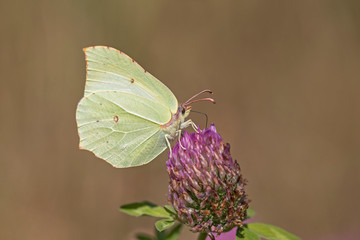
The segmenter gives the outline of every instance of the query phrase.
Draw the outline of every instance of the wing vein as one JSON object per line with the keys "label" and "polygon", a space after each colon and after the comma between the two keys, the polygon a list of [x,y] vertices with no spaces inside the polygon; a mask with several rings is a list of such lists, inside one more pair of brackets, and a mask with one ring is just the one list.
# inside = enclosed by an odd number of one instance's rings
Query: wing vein
{"label": "wing vein", "polygon": [[[153,120],[147,118],[136,113],[130,111],[121,106],[117,103],[109,99],[104,96],[102,96],[103,98],[112,103],[116,105],[122,109],[126,112],[133,115],[143,119],[148,120],[148,121],[153,123],[157,125],[161,124],[165,124],[164,123],[156,122]],[[133,93],[132,95],[134,95]]]}
{"label": "wing vein", "polygon": [[132,150],[129,154],[131,154],[133,152],[140,146],[145,142],[147,141],[157,133],[161,130],[159,129],[156,131],[141,142],[133,149]]}
{"label": "wing vein", "polygon": [[[148,78],[148,77],[142,68],[139,64],[136,65],[135,63],[130,60],[132,60],[131,58],[127,56],[127,57],[130,61],[130,64],[134,64],[137,70],[140,70],[140,73],[148,80],[152,83],[152,80]],[[130,73],[125,69],[117,65],[107,62],[105,63],[112,66],[116,69],[119,69],[124,71],[128,73],[129,76],[133,75]],[[107,73],[111,73],[117,76],[122,77],[129,80],[130,82],[130,78],[126,78],[125,76],[112,72],[101,71],[100,69],[95,69],[99,72]],[[147,92],[150,93],[154,92],[151,89],[144,85],[137,82],[140,86],[142,88]],[[108,59],[107,57],[98,53],[92,52],[92,54]],[[104,64],[101,62],[95,61],[88,58],[87,61],[89,62],[93,62],[101,64]],[[95,68],[93,69],[89,67],[88,66],[87,70],[93,70],[93,72]],[[154,77],[158,82],[160,80],[158,80]],[[122,53],[117,53],[118,55]],[[150,95],[154,97],[156,96]]]}

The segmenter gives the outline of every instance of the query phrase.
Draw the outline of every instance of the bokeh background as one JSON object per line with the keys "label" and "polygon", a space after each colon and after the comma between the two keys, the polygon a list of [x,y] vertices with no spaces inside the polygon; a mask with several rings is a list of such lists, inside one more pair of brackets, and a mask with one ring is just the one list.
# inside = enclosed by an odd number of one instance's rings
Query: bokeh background
{"label": "bokeh background", "polygon": [[[168,178],[165,165],[166,157],[165,153],[146,166],[128,169],[115,169],[89,152],[79,150],[75,114],[76,105],[83,95],[85,76],[85,63],[82,48],[94,45],[108,45],[125,52],[168,86],[181,102],[203,89],[211,88],[218,104],[202,103],[194,105],[194,109],[206,112],[225,140],[231,143],[233,156],[238,160],[248,181],[247,192],[252,200],[251,207],[257,211],[256,220],[280,226],[306,239],[359,239],[360,165],[360,90],[360,4],[358,0],[250,1],[206,0],[178,1],[120,0],[89,1],[1,0],[0,6],[0,239],[42,240],[49,239],[104,239],[108,240],[133,239],[136,232],[152,232],[154,219],[129,217],[117,211],[119,205],[136,201],[148,200],[160,204],[166,204]],[[196,239],[194,235],[185,228],[181,239]],[[193,113],[192,118],[204,128],[204,118]]]}

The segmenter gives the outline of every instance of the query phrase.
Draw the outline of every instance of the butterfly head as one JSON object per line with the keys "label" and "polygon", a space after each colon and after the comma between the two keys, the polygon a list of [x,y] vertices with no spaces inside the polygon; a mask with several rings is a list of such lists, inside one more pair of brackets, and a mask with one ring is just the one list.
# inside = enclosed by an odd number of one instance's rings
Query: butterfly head
{"label": "butterfly head", "polygon": [[187,106],[183,104],[182,104],[179,108],[178,110],[181,115],[184,119],[189,115],[192,107],[191,106]]}

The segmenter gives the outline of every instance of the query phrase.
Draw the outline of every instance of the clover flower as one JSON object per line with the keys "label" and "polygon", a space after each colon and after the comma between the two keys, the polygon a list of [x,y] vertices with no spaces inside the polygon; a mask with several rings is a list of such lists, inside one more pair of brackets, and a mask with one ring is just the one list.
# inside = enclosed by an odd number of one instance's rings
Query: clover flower
{"label": "clover flower", "polygon": [[244,187],[247,181],[242,177],[239,164],[230,156],[230,144],[224,144],[221,137],[217,132],[213,124],[207,129],[201,130],[197,133],[190,133],[185,132],[180,141],[173,148],[166,163],[170,180],[168,200],[175,210],[178,218],[181,222],[190,226],[193,232],[205,232],[214,240],[213,232],[218,234],[229,230],[236,226],[242,226],[247,213],[248,205],[249,201],[245,192]]}

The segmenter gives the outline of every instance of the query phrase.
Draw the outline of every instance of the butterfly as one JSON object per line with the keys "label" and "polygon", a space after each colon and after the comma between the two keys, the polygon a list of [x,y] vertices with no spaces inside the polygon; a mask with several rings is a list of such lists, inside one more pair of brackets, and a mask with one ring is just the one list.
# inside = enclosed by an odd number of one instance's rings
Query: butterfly
{"label": "butterfly", "polygon": [[196,125],[190,120],[185,120],[191,110],[190,104],[201,101],[215,102],[212,98],[194,99],[202,93],[213,93],[209,90],[204,90],[192,97],[184,103],[179,105],[175,96],[165,85],[145,70],[131,58],[122,52],[111,47],[99,46],[84,48],[87,69],[84,96],[77,105],[76,118],[80,141],[79,148],[91,151],[98,157],[103,159],[114,167],[121,168],[139,166],[150,162],[167,148],[171,150],[170,141],[181,135],[181,130],[192,125],[196,129]]}

